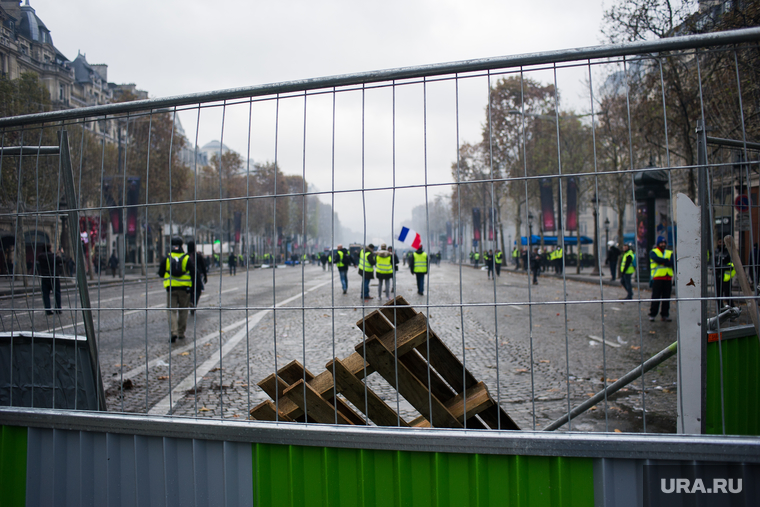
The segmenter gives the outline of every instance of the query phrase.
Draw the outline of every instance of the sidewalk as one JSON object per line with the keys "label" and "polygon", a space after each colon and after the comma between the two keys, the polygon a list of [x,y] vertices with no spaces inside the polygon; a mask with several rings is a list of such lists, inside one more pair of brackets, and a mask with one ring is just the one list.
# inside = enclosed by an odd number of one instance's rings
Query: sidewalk
{"label": "sidewalk", "polygon": [[[87,283],[91,293],[99,287],[108,287],[117,285],[138,283],[145,283],[147,277],[148,281],[159,280],[155,265],[148,265],[145,277],[139,273],[139,269],[133,269],[124,275],[123,280],[120,276],[113,277],[104,271],[101,275],[95,274],[92,280],[87,277]],[[27,276],[29,286],[25,287],[21,276],[16,274],[15,279],[9,275],[1,275],[0,280],[0,298],[20,296],[33,293],[40,294],[40,276]],[[76,277],[61,277],[61,291],[76,290]],[[221,273],[228,274],[226,269],[215,268],[208,273],[208,277],[217,276]],[[251,269],[260,269],[261,265],[251,266]]]}
{"label": "sidewalk", "polygon": [[[594,284],[599,285],[600,274],[592,274],[594,268],[582,268],[579,275],[575,266],[571,266],[566,268],[564,276],[567,280]],[[610,278],[610,274],[609,269],[605,268],[601,277],[602,285],[622,288],[619,275],[613,282]],[[502,267],[501,274],[508,273],[514,275],[528,275],[529,273],[520,269],[516,271],[512,265],[507,269]],[[562,279],[564,274],[555,274],[553,270],[547,270],[539,274],[539,279],[549,277]],[[640,285],[642,290],[650,290],[648,283],[644,283]],[[479,266],[478,270],[486,271],[483,266]],[[474,269],[472,265],[463,265],[463,267],[468,267]],[[634,289],[638,288],[634,279]]]}

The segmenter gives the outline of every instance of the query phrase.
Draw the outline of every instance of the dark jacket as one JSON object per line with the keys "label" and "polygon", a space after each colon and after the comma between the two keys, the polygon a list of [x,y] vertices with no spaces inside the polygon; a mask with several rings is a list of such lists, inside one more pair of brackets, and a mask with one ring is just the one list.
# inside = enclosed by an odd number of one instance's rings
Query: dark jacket
{"label": "dark jacket", "polygon": [[338,271],[348,271],[349,265],[355,265],[352,257],[347,249],[343,248],[342,249],[334,251],[334,257],[332,261],[334,265],[338,265],[340,260],[340,256],[338,252],[342,252],[343,256],[342,266],[338,266]]}
{"label": "dark jacket", "polygon": [[63,263],[61,257],[51,252],[44,252],[39,254],[37,258],[39,275],[47,277],[57,276],[55,277],[64,276],[64,272]]}

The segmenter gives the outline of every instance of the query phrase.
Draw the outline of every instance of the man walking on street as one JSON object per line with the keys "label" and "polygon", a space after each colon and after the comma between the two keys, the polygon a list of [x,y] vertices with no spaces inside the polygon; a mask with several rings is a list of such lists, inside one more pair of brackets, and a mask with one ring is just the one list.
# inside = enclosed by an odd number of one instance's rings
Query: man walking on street
{"label": "man walking on street", "polygon": [[232,276],[236,275],[237,260],[234,254],[235,253],[230,252],[228,259],[228,263],[230,276]]}
{"label": "man walking on street", "polygon": [[202,292],[205,288],[204,284],[207,283],[207,270],[204,259],[202,254],[197,254],[194,241],[189,241],[187,245],[188,255],[195,268],[192,273],[192,284],[193,288],[192,293],[191,308],[190,313],[195,315],[195,308],[197,308],[198,302]]}
{"label": "man walking on street", "polygon": [[725,306],[734,307],[731,297],[731,281],[736,274],[728,249],[725,246],[722,238],[718,238],[716,242],[716,247],[714,252],[715,272],[715,280],[716,294],[718,301],[718,313]]}
{"label": "man walking on street", "polygon": [[497,277],[500,277],[500,273],[504,258],[503,252],[499,249],[497,249],[495,255],[495,272]]}
{"label": "man walking on street", "polygon": [[492,279],[493,275],[494,263],[493,251],[490,250],[484,254],[484,259],[487,269],[488,280]]}
{"label": "man walking on street", "polygon": [[392,280],[392,284],[391,293],[396,294],[396,276],[395,274],[398,270],[399,258],[393,250],[393,246],[389,246],[387,251],[391,254],[392,258],[394,273]]}
{"label": "man walking on street", "polygon": [[635,271],[634,254],[630,244],[625,244],[624,243],[620,269],[621,283],[627,292],[626,300],[631,300],[633,295],[632,284],[632,275]]}
{"label": "man walking on street", "polygon": [[652,277],[652,301],[649,314],[649,320],[654,321],[660,310],[662,321],[669,322],[672,320],[669,315],[670,303],[667,299],[671,298],[673,270],[674,263],[672,258],[673,252],[666,249],[667,243],[663,236],[658,236],[656,242],[656,247],[650,253],[650,273]]}
{"label": "man walking on street", "polygon": [[116,272],[118,268],[119,262],[114,250],[111,255],[108,262],[109,268],[111,269],[112,273],[112,277],[116,278]]}
{"label": "man walking on street", "polygon": [[609,266],[611,274],[611,281],[615,281],[616,277],[617,269],[617,265],[618,259],[620,255],[620,251],[617,246],[612,240],[608,244],[608,249],[606,263]]}
{"label": "man walking on street", "polygon": [[362,276],[362,300],[367,301],[373,299],[369,291],[370,282],[374,277],[375,254],[373,253],[375,248],[373,244],[369,244],[360,254],[358,269],[360,276]]}
{"label": "man walking on street", "polygon": [[338,244],[333,261],[333,263],[337,266],[344,296],[347,292],[348,286],[348,280],[347,273],[349,266],[353,264],[353,261],[347,249],[344,248],[342,244]]}
{"label": "man walking on street", "polygon": [[429,265],[428,256],[426,252],[425,253],[421,244],[418,249],[414,252],[410,258],[410,270],[416,277],[419,295],[424,295],[425,281],[425,276],[428,272]]}
{"label": "man walking on street", "polygon": [[512,256],[513,262],[515,266],[515,271],[519,270],[520,264],[520,252],[519,248],[515,245],[514,249],[512,252]]}
{"label": "man walking on street", "polygon": [[385,284],[385,290],[386,300],[390,300],[390,286],[394,271],[393,258],[392,253],[387,250],[387,244],[381,244],[380,248],[376,254],[375,261],[375,269],[378,281],[378,299],[382,298],[383,286]]}
{"label": "man walking on street", "polygon": [[52,252],[52,245],[48,244],[45,251],[37,256],[38,268],[38,272],[41,277],[41,289],[44,307],[48,316],[54,314],[51,308],[50,293],[52,289],[55,302],[55,312],[61,315],[61,292],[60,279],[64,274],[63,262],[61,257]]}
{"label": "man walking on street", "polygon": [[533,251],[530,256],[530,267],[533,273],[533,285],[538,285],[538,281],[537,278],[540,270],[541,264],[541,257],[538,250],[538,247],[534,247]]}
{"label": "man walking on street", "polygon": [[183,252],[183,240],[179,237],[173,237],[171,241],[171,252],[159,265],[158,275],[164,279],[163,283],[167,293],[167,307],[172,343],[178,339],[184,339],[187,325],[188,311],[191,302],[192,280],[192,275],[195,271],[195,267],[189,255]]}

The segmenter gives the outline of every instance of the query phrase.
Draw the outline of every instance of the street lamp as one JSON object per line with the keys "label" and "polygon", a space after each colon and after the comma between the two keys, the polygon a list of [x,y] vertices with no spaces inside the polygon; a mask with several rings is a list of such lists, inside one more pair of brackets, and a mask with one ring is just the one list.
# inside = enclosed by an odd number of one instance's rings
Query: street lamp
{"label": "street lamp", "polygon": [[[600,275],[599,266],[599,258],[600,251],[598,243],[599,242],[598,233],[598,212],[599,200],[596,192],[591,200],[593,207],[594,241],[593,239],[594,257],[594,263],[592,273],[592,275]],[[580,261],[579,263],[579,271],[580,269]]]}
{"label": "street lamp", "polygon": [[605,244],[609,246],[609,229],[610,223],[609,218],[606,217],[604,223],[606,235],[606,239]]}

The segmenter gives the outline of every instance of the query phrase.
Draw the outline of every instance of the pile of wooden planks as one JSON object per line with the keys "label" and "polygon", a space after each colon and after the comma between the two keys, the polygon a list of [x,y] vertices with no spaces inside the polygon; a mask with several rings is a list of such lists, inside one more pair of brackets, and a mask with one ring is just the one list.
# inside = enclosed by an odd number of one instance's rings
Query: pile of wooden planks
{"label": "pile of wooden planks", "polygon": [[[356,323],[367,338],[355,347],[356,352],[343,359],[336,358],[326,364],[326,370],[315,376],[295,360],[257,384],[272,398],[253,408],[250,413],[251,419],[363,425],[369,421],[379,426],[466,428],[519,430],[517,426],[505,411],[496,405],[483,382],[478,382],[429,326],[425,315],[414,310],[403,297],[399,296]],[[362,380],[375,371],[417,410],[419,417],[406,422]]]}

